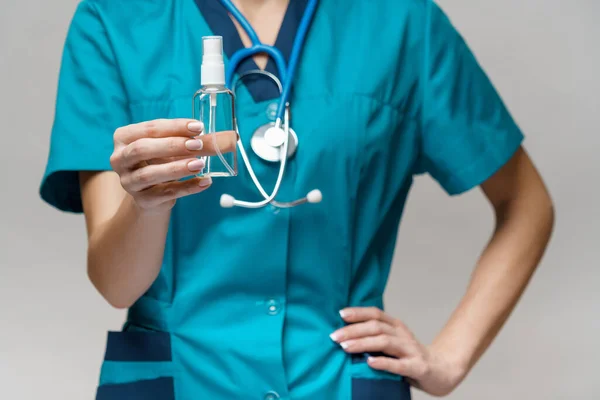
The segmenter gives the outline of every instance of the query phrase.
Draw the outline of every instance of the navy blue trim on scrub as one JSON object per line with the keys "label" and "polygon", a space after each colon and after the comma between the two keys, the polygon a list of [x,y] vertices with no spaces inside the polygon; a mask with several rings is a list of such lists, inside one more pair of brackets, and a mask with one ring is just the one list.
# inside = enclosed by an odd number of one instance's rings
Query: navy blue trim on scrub
{"label": "navy blue trim on scrub", "polygon": [[[245,48],[234,24],[225,8],[219,0],[195,0],[200,12],[214,34],[223,37],[224,54],[230,59],[236,51]],[[282,53],[287,64],[289,60],[297,30],[307,5],[307,0],[290,0],[274,46]],[[260,102],[275,99],[280,96],[278,88],[267,77],[259,77],[255,79],[248,79],[243,82],[255,102]],[[240,73],[259,68],[254,60],[250,57],[241,62],[236,72]],[[280,78],[274,61],[269,57],[265,70]]]}
{"label": "navy blue trim on scrub", "polygon": [[[411,400],[410,384],[404,379],[369,378],[352,377],[352,400]],[[352,364],[366,363],[369,356],[377,357],[382,356],[390,357],[383,352],[373,352],[371,353],[357,353],[351,354],[351,360]]]}
{"label": "navy blue trim on scrub", "polygon": [[172,361],[170,333],[164,332],[128,331],[130,332],[109,332],[108,337],[105,355],[105,361],[121,361],[144,362],[155,362]]}
{"label": "navy blue trim on scrub", "polygon": [[411,400],[410,385],[403,380],[378,379],[352,378],[352,400]]}
{"label": "navy blue trim on scrub", "polygon": [[120,384],[107,384],[99,386],[97,391],[96,400],[175,400],[174,381],[172,377],[165,377],[149,380],[144,380]]}
{"label": "navy blue trim on scrub", "polygon": [[372,356],[375,357],[384,356],[389,357],[389,356],[381,352],[373,352],[369,353],[355,353],[351,354],[351,361],[353,364],[360,363],[366,363],[368,358]]}

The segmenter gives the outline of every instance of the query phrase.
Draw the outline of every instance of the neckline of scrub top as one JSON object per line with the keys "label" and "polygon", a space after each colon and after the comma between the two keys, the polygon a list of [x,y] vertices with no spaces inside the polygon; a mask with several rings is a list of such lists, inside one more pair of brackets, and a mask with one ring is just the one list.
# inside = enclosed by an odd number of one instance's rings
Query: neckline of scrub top
{"label": "neckline of scrub top", "polygon": [[[197,7],[214,35],[223,36],[223,49],[229,60],[237,50],[243,49],[244,45],[235,26],[226,9],[219,0],[195,0]],[[307,0],[290,0],[274,45],[282,54],[287,64],[289,60],[297,30],[307,5]],[[254,101],[258,103],[280,97],[279,89],[267,78],[245,80],[244,84]],[[250,56],[240,63],[236,72],[240,74],[259,67]],[[280,78],[274,61],[269,57],[265,70]]]}

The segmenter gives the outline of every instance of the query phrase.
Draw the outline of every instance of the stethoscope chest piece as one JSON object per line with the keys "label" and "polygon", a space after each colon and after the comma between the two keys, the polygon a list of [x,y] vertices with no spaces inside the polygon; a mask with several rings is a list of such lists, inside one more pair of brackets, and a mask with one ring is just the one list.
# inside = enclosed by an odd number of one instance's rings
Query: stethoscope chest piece
{"label": "stethoscope chest piece", "polygon": [[[282,152],[280,148],[283,138],[273,137],[274,130],[269,128],[275,128],[275,122],[271,122],[259,127],[254,133],[251,139],[251,147],[256,155],[265,161],[272,162],[277,162],[281,161],[280,156]],[[289,139],[287,155],[288,160],[294,155],[298,146],[298,138],[292,127],[289,130]],[[284,131],[279,128],[280,133]]]}

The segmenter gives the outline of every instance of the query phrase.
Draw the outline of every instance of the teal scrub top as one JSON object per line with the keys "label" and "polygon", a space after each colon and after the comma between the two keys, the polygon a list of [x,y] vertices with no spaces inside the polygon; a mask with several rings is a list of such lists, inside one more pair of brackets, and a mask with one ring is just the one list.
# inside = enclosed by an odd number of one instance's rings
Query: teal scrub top
{"label": "teal scrub top", "polygon": [[[203,399],[293,399],[298,400],[409,399],[409,387],[404,378],[370,369],[363,355],[348,356],[328,335],[344,324],[337,311],[348,306],[383,306],[383,297],[403,208],[415,175],[427,173],[450,195],[458,195],[482,183],[508,161],[521,144],[523,135],[467,44],[438,5],[429,0],[395,0],[363,1],[321,0],[302,53],[291,95],[291,124],[300,139],[297,154],[290,160],[277,200],[295,200],[316,187],[323,192],[323,202],[290,209],[224,209],[219,206],[220,195],[227,192],[239,199],[262,200],[242,163],[238,177],[216,179],[208,191],[178,200],[172,212],[162,268],[151,288],[132,306],[122,331],[108,333],[96,399],[194,400]],[[77,170],[109,171],[113,132],[120,126],[151,119],[192,117],[192,95],[200,87],[201,37],[221,33],[229,56],[242,42],[217,0],[132,0],[125,3],[106,0],[84,0],[78,5],[67,34],[61,65],[49,157],[39,194],[47,203],[63,211],[82,213]],[[246,85],[238,89],[237,113],[242,141],[248,150],[252,131],[270,120],[277,98]],[[289,56],[290,44],[307,0],[292,0],[277,42]],[[249,158],[261,182],[275,182],[279,165],[262,162],[249,150]]]}

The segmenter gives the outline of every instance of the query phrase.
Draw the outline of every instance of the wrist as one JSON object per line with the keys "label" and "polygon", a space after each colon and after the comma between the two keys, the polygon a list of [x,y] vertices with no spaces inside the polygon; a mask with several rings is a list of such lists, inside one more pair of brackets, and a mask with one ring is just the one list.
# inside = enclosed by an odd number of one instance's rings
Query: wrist
{"label": "wrist", "polygon": [[434,359],[433,363],[439,368],[443,370],[446,377],[452,387],[456,387],[467,375],[470,369],[470,359],[467,352],[455,345],[449,346],[438,343],[433,343],[429,348],[430,353]]}
{"label": "wrist", "polygon": [[174,206],[175,202],[169,203],[170,204],[164,203],[156,206],[150,207],[144,207],[140,206],[133,196],[128,194],[124,200],[124,205],[127,210],[133,213],[136,217],[144,219],[161,219],[170,217],[172,207]]}

